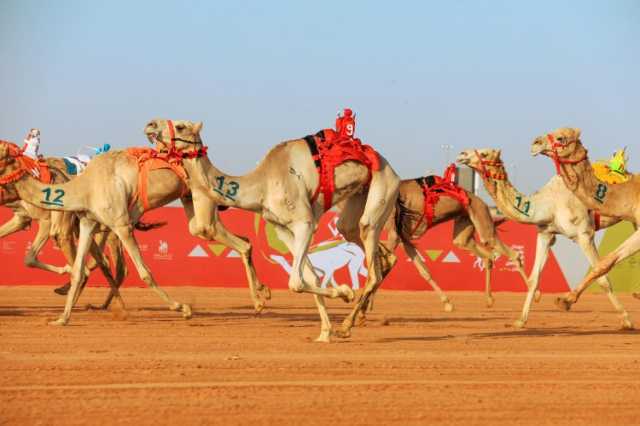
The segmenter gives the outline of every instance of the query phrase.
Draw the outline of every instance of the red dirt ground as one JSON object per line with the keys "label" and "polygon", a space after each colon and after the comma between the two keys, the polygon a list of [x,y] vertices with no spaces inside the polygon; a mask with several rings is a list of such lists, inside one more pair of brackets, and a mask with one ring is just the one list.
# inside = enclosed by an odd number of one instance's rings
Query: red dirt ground
{"label": "red dirt ground", "polygon": [[[64,328],[45,325],[60,313],[64,301],[47,287],[0,287],[0,424],[253,424],[403,424],[488,424],[492,425],[601,424],[631,425],[639,423],[640,379],[640,333],[617,331],[618,320],[604,295],[587,294],[571,313],[559,312],[548,294],[534,308],[528,330],[518,331],[509,326],[517,316],[524,294],[498,293],[493,309],[485,309],[481,293],[452,293],[457,311],[446,314],[432,293],[383,291],[377,298],[367,326],[355,329],[352,338],[326,345],[311,342],[319,334],[319,321],[311,297],[277,290],[266,311],[257,318],[251,311],[247,290],[187,288],[168,288],[172,297],[194,304],[194,319],[184,320],[175,313],[166,311],[158,298],[147,289],[127,288],[122,292],[129,310],[127,320],[115,319],[111,312],[74,311],[70,325]],[[640,327],[640,301],[624,295],[620,297]],[[333,300],[328,305],[335,324],[346,314],[348,306]],[[98,303],[106,293],[105,288],[90,288],[80,303]]]}

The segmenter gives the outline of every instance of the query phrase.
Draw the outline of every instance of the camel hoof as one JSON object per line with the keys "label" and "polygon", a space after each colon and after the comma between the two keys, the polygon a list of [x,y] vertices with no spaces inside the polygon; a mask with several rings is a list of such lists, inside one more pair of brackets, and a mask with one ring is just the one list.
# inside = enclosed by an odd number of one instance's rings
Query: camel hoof
{"label": "camel hoof", "polygon": [[568,300],[564,297],[557,297],[555,302],[556,306],[562,310],[567,311],[571,309],[573,303]]}
{"label": "camel hoof", "polygon": [[332,333],[337,337],[342,338],[344,338],[342,339],[351,337],[351,333],[350,329],[346,329],[343,328],[336,330]]}
{"label": "camel hoof", "polygon": [[621,324],[621,329],[624,330],[634,330],[635,327],[634,326],[630,319],[625,317],[625,318],[622,319]]}
{"label": "camel hoof", "polygon": [[355,298],[355,294],[353,290],[347,285],[343,284],[338,287],[338,296],[343,299],[344,303],[349,303],[353,301]]}
{"label": "camel hoof", "polygon": [[259,314],[263,311],[265,307],[264,303],[260,302],[255,302],[254,305],[254,309],[256,314]]}
{"label": "camel hoof", "polygon": [[67,320],[66,320],[63,318],[58,318],[58,319],[54,321],[51,321],[47,324],[54,326],[63,326],[67,325]]}
{"label": "camel hoof", "polygon": [[70,283],[68,283],[60,287],[54,289],[54,292],[59,295],[67,295],[69,291],[71,286]]}
{"label": "camel hoof", "polygon": [[263,284],[262,284],[258,291],[261,297],[265,300],[271,300],[271,296],[272,296],[270,288]]}
{"label": "camel hoof", "polygon": [[541,291],[537,289],[534,295],[534,300],[536,303],[540,302],[541,298]]}
{"label": "camel hoof", "polygon": [[488,296],[486,302],[486,307],[489,308],[493,307],[494,303],[495,303],[495,299],[491,296]]}
{"label": "camel hoof", "polygon": [[189,304],[183,304],[182,307],[182,315],[184,319],[188,319],[192,318],[192,310]]}
{"label": "camel hoof", "polygon": [[524,329],[525,327],[525,322],[519,319],[520,320],[516,320],[513,325],[515,329]]}
{"label": "camel hoof", "polygon": [[366,324],[367,320],[366,315],[362,313],[357,318],[356,326],[363,326]]}
{"label": "camel hoof", "polygon": [[444,311],[448,313],[452,312],[454,311],[454,307],[453,303],[449,302],[446,302],[444,305]]}
{"label": "camel hoof", "polygon": [[321,331],[319,337],[314,340],[315,342],[324,343],[330,343],[331,341],[330,337],[331,333],[330,329],[329,331]]}

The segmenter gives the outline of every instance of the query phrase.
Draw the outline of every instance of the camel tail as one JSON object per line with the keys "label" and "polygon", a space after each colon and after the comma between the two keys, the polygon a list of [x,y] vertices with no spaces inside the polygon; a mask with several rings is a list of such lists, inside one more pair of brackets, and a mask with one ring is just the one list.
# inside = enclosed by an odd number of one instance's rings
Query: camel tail
{"label": "camel tail", "polygon": [[143,222],[139,222],[135,224],[135,229],[144,232],[150,231],[165,226],[168,222],[164,221],[166,222],[153,222],[147,223]]}

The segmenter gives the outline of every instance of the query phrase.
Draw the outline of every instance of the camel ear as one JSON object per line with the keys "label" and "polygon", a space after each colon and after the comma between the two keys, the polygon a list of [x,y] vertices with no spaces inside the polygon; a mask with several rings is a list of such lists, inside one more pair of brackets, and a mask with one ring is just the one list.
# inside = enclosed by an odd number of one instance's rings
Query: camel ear
{"label": "camel ear", "polygon": [[203,122],[199,121],[201,122],[198,122],[194,125],[193,130],[194,134],[199,134],[203,127]]}
{"label": "camel ear", "polygon": [[574,134],[576,140],[579,140],[581,135],[581,130],[578,128],[573,128]]}

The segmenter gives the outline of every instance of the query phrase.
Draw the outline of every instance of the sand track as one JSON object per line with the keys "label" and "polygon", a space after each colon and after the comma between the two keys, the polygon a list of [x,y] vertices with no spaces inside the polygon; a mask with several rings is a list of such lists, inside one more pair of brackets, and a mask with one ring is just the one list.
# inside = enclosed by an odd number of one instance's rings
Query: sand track
{"label": "sand track", "polygon": [[[640,333],[618,331],[618,319],[603,295],[586,295],[571,313],[557,311],[549,294],[534,308],[528,330],[519,331],[510,327],[520,308],[524,294],[497,293],[495,308],[485,309],[482,294],[452,293],[457,311],[446,314],[431,292],[381,292],[367,326],[355,329],[352,338],[327,345],[312,343],[320,328],[311,297],[276,290],[267,310],[258,317],[251,312],[247,290],[168,288],[173,297],[194,305],[194,318],[187,321],[162,308],[162,303],[147,289],[127,288],[122,292],[129,310],[126,320],[116,319],[112,313],[76,310],[68,327],[61,328],[45,325],[60,312],[64,301],[47,287],[0,287],[0,424],[104,424],[123,423],[154,424],[180,423],[189,424],[466,424],[637,424],[640,395]],[[623,294],[622,300],[640,327],[640,302]],[[331,301],[328,308],[336,324],[349,310],[344,303]],[[99,302],[107,290],[91,288],[79,304]]]}

